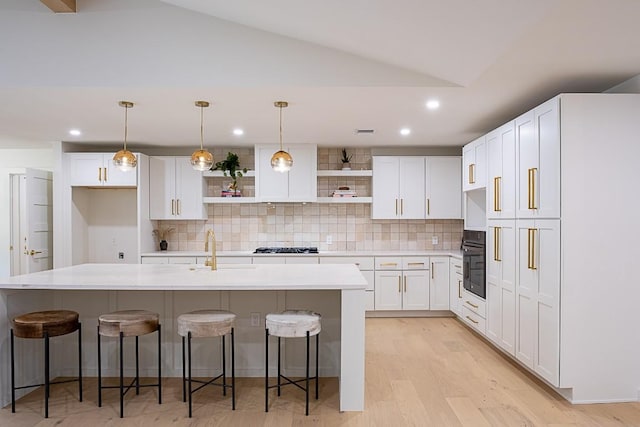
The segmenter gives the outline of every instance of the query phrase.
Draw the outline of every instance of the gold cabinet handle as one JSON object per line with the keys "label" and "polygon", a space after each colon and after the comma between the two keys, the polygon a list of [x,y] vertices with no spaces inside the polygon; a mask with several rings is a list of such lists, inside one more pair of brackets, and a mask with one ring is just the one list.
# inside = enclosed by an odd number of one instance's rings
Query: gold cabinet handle
{"label": "gold cabinet handle", "polygon": [[171,214],[174,215],[175,215],[175,199],[172,199],[171,202]]}
{"label": "gold cabinet handle", "polygon": [[479,322],[475,320],[468,316],[465,316],[466,318],[475,324],[478,324]]}
{"label": "gold cabinet handle", "polygon": [[538,168],[529,168],[528,171],[528,209],[534,210],[538,208],[536,206],[535,187],[535,176]]}
{"label": "gold cabinet handle", "polygon": [[29,255],[34,256],[35,254],[39,254],[43,252],[39,251],[31,250],[29,253]]}
{"label": "gold cabinet handle", "polygon": [[176,207],[177,215],[181,215],[181,206],[180,199],[176,199]]}
{"label": "gold cabinet handle", "polygon": [[424,266],[424,262],[410,262],[406,265],[411,266]]}
{"label": "gold cabinet handle", "polygon": [[408,277],[404,276],[404,291],[406,294],[407,290],[407,278]]}
{"label": "gold cabinet handle", "polygon": [[494,227],[494,261],[500,262],[501,260],[500,255],[501,251],[500,247],[501,233],[501,227]]}
{"label": "gold cabinet handle", "polygon": [[98,169],[98,181],[102,182],[102,169],[100,166]]}
{"label": "gold cabinet handle", "polygon": [[395,202],[395,214],[398,215],[398,200],[396,197]]}
{"label": "gold cabinet handle", "polygon": [[501,184],[501,177],[494,177],[494,211],[499,213],[502,209],[501,208],[501,190],[500,192]]}
{"label": "gold cabinet handle", "polygon": [[401,292],[402,280],[401,276],[398,276],[398,290],[399,294]]}
{"label": "gold cabinet handle", "polygon": [[467,300],[466,299],[466,303],[472,307],[476,309],[478,308],[478,305],[476,305]]}
{"label": "gold cabinet handle", "polygon": [[107,182],[108,178],[107,177],[107,169],[106,167],[102,169],[104,169],[104,182]]}
{"label": "gold cabinet handle", "polygon": [[430,215],[430,199],[427,199],[427,215]]}
{"label": "gold cabinet handle", "polygon": [[462,297],[461,292],[461,287],[462,281],[460,280],[458,280],[458,298],[461,298]]}
{"label": "gold cabinet handle", "polygon": [[403,200],[401,197],[400,202],[400,214],[403,215]]}
{"label": "gold cabinet handle", "polygon": [[395,262],[384,262],[379,264],[381,265],[379,266],[391,266],[396,267],[397,265],[397,263]]}
{"label": "gold cabinet handle", "polygon": [[432,261],[431,266],[431,278],[434,279],[434,264]]}
{"label": "gold cabinet handle", "polygon": [[469,164],[468,170],[469,168],[468,175],[468,180],[469,184],[471,184],[475,183],[475,179],[474,174],[475,164],[471,163],[473,164]]}
{"label": "gold cabinet handle", "polygon": [[535,263],[535,237],[536,239],[535,233],[537,230],[531,227],[528,231],[528,269],[537,270]]}

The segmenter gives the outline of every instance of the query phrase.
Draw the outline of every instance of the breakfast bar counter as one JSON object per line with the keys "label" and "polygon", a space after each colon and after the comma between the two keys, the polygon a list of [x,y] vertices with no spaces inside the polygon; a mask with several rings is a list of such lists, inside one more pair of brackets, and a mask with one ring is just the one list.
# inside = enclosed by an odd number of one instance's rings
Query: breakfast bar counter
{"label": "breakfast bar counter", "polygon": [[[48,309],[68,309],[78,311],[83,325],[84,369],[87,375],[95,375],[96,351],[93,346],[98,315],[115,310],[142,309],[158,312],[163,326],[163,365],[163,374],[180,377],[179,341],[174,320],[183,312],[208,308],[230,310],[237,314],[237,354],[241,355],[237,371],[240,376],[264,376],[264,317],[265,313],[291,309],[309,309],[322,313],[320,376],[339,376],[340,411],[362,411],[364,407],[364,329],[366,280],[354,264],[290,265],[222,264],[215,270],[199,265],[153,264],[84,264],[25,275],[0,279],[0,401],[4,406],[10,399],[10,385],[8,380],[10,319],[24,312]],[[294,346],[285,348],[286,364],[294,376],[301,372],[302,364],[299,360],[299,349]],[[53,374],[64,375],[73,371],[73,367],[60,363],[52,368]],[[75,344],[64,341],[55,350],[61,355]],[[204,359],[199,373],[206,374],[207,364]],[[24,372],[25,377],[38,374]]]}

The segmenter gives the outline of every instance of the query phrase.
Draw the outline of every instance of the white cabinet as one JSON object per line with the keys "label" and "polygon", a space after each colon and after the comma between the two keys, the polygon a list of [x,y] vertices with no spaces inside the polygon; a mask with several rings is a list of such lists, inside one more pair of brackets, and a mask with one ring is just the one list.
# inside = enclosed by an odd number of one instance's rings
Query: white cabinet
{"label": "white cabinet", "polygon": [[150,219],[155,220],[178,219],[207,219],[206,207],[203,203],[203,196],[205,192],[205,182],[202,176],[202,172],[194,170],[190,163],[190,157],[161,156],[163,157],[150,157]]}
{"label": "white cabinet", "polygon": [[474,190],[486,187],[486,151],[485,138],[484,136],[471,142],[463,147],[463,182],[462,187],[464,191]]}
{"label": "white cabinet", "polygon": [[72,186],[89,186],[94,187],[98,186],[117,187],[137,187],[137,176],[138,168],[124,172],[115,167],[112,162],[114,153],[68,153],[69,183]]}
{"label": "white cabinet", "polygon": [[272,155],[281,148],[277,145],[255,145],[255,160],[256,176],[255,180],[256,190],[256,200],[260,202],[313,202],[317,200],[317,146],[312,144],[290,145],[283,148],[293,157],[293,166],[289,172],[278,172],[273,170],[270,163]]}
{"label": "white cabinet", "polygon": [[429,259],[425,257],[376,257],[375,288],[375,310],[429,310]]}
{"label": "white cabinet", "polygon": [[487,293],[486,304],[487,308],[486,325],[486,333],[489,338],[511,355],[515,355],[516,327],[516,224],[516,220],[489,220],[488,227],[486,251],[487,267]]}
{"label": "white cabinet", "polygon": [[516,202],[516,152],[515,129],[514,120],[489,133],[486,137],[488,182],[487,195],[487,218],[491,219],[506,218],[515,218]]}
{"label": "white cabinet", "polygon": [[462,218],[462,197],[461,174],[461,157],[437,156],[426,157],[426,169],[425,173],[426,181],[425,187],[426,199],[426,219],[458,219]]}
{"label": "white cabinet", "polygon": [[517,152],[517,218],[560,218],[560,98],[556,97],[548,101],[519,117],[515,121]]}
{"label": "white cabinet", "polygon": [[462,320],[482,335],[485,335],[486,327],[486,304],[485,300],[478,297],[474,294],[463,290],[462,295],[463,295],[462,314]]}
{"label": "white cabinet", "polygon": [[372,206],[372,219],[425,219],[425,157],[374,156],[372,160],[373,168],[372,193],[373,197]]}
{"label": "white cabinet", "polygon": [[560,220],[518,220],[516,224],[517,232],[517,284],[516,288],[517,304],[516,310],[517,322],[516,358],[549,382],[555,386],[559,386],[560,293]]}
{"label": "white cabinet", "polygon": [[463,283],[462,260],[457,258],[450,258],[449,287],[450,294],[449,295],[449,310],[461,317],[462,314],[463,296],[462,297]]}
{"label": "white cabinet", "polygon": [[430,310],[449,310],[450,305],[449,304],[449,257],[430,257],[430,264],[429,307]]}
{"label": "white cabinet", "polygon": [[327,257],[320,257],[319,264],[355,264],[360,270],[367,281],[367,287],[365,291],[365,309],[372,312],[375,308],[375,285],[374,262],[374,257],[349,257],[329,256]]}

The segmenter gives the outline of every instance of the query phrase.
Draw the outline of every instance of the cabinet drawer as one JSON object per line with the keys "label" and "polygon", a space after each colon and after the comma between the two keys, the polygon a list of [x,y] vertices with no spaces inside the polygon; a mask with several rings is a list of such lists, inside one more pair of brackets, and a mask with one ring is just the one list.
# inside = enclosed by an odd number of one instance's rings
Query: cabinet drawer
{"label": "cabinet drawer", "polygon": [[365,310],[369,311],[373,311],[375,308],[375,293],[372,291],[366,291],[365,294]]}
{"label": "cabinet drawer", "polygon": [[170,262],[169,261],[168,257],[141,257],[141,264],[167,264]]}
{"label": "cabinet drawer", "polygon": [[485,335],[485,331],[486,323],[484,318],[479,316],[478,314],[468,309],[465,301],[465,305],[462,308],[462,317],[463,321],[473,328],[475,329],[483,335]]}
{"label": "cabinet drawer", "polygon": [[463,307],[470,311],[475,313],[483,318],[487,317],[486,316],[486,301],[479,298],[469,292],[463,291]]}
{"label": "cabinet drawer", "polygon": [[375,270],[402,270],[402,257],[375,257]]}
{"label": "cabinet drawer", "polygon": [[[217,264],[252,264],[252,257],[243,257],[223,256],[221,257],[217,257]],[[204,263],[205,258],[198,257],[198,263]]]}
{"label": "cabinet drawer", "polygon": [[402,257],[402,265],[404,270],[429,270],[429,257]]}
{"label": "cabinet drawer", "polygon": [[293,257],[289,256],[285,257],[285,263],[288,264],[318,264],[319,262],[319,258],[315,256],[311,256],[303,255],[301,256]]}
{"label": "cabinet drawer", "polygon": [[[173,257],[168,257],[168,263],[171,264],[195,264],[197,263],[197,259],[198,258],[194,257],[193,257],[171,256]],[[203,257],[203,261],[204,263],[204,259]]]}
{"label": "cabinet drawer", "polygon": [[285,257],[271,256],[272,257],[266,256],[261,256],[257,257],[253,257],[253,264],[285,264]]}
{"label": "cabinet drawer", "polygon": [[374,257],[343,257],[331,256],[329,257],[320,257],[320,264],[354,264],[361,270],[374,270]]}

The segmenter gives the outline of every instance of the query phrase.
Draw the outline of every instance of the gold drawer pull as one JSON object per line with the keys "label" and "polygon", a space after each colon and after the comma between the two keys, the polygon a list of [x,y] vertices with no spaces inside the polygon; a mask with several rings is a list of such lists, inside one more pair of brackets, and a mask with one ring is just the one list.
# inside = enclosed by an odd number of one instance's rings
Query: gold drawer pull
{"label": "gold drawer pull", "polygon": [[498,212],[502,211],[501,206],[501,196],[500,192],[501,182],[501,177],[494,177],[494,212]]}
{"label": "gold drawer pull", "polygon": [[380,266],[394,266],[394,267],[398,265],[396,262],[383,262],[385,263],[381,263]]}
{"label": "gold drawer pull", "polygon": [[423,262],[410,262],[409,261],[408,266],[423,266],[426,264]]}
{"label": "gold drawer pull", "polygon": [[408,277],[404,276],[404,291],[406,294],[407,290],[407,278]]}
{"label": "gold drawer pull", "polygon": [[458,280],[458,298],[461,298],[462,297],[461,292],[461,285],[462,281],[460,280]]}
{"label": "gold drawer pull", "polygon": [[402,284],[402,280],[401,276],[398,276],[398,291],[400,294],[402,287],[401,289]]}
{"label": "gold drawer pull", "polygon": [[475,324],[478,324],[479,322],[475,320],[468,316],[465,316],[466,318]]}
{"label": "gold drawer pull", "polygon": [[478,308],[478,305],[476,305],[467,300],[466,299],[466,303],[476,309]]}

